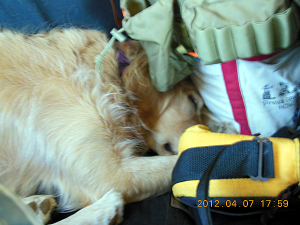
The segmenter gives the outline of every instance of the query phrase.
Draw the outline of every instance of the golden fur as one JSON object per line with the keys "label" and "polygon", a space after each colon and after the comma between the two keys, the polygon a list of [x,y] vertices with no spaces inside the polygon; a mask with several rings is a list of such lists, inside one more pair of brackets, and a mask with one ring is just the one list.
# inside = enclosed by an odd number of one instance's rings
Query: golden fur
{"label": "golden fur", "polygon": [[[9,31],[0,32],[0,162],[0,182],[22,198],[40,192],[57,195],[59,199],[59,205],[63,210],[77,209],[94,203],[106,193],[112,190],[120,194],[125,203],[141,200],[167,191],[170,186],[171,172],[176,160],[176,156],[166,156],[173,154],[165,150],[166,144],[176,153],[179,138],[185,129],[200,122],[200,110],[203,103],[198,93],[189,80],[184,80],[167,93],[160,93],[152,86],[148,73],[147,57],[138,44],[131,42],[119,44],[118,48],[122,49],[131,60],[131,64],[124,72],[121,80],[118,74],[117,53],[113,48],[106,54],[103,63],[104,72],[100,74],[94,70],[94,57],[101,52],[108,42],[104,33],[91,30],[67,29],[69,30],[55,30],[45,33],[27,36]],[[155,150],[162,156],[140,157],[149,147]]]}

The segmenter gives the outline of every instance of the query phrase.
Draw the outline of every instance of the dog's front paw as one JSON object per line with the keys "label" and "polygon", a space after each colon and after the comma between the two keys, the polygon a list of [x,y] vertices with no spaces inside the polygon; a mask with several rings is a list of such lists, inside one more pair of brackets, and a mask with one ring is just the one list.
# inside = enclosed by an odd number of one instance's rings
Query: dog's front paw
{"label": "dog's front paw", "polygon": [[107,192],[102,198],[92,205],[91,206],[99,207],[99,211],[100,209],[101,211],[102,216],[98,220],[101,225],[112,224],[117,224],[121,223],[123,219],[123,215],[124,203],[121,193],[117,192],[116,192],[112,191]]}
{"label": "dog's front paw", "polygon": [[94,203],[80,210],[74,214],[52,225],[64,225],[68,224],[87,225],[95,225],[93,224],[102,225],[110,225],[122,223],[124,202],[121,194],[112,190],[107,192],[103,197]]}
{"label": "dog's front paw", "polygon": [[42,222],[45,224],[50,220],[51,215],[57,204],[53,196],[51,195],[36,195],[32,196],[22,199],[22,201],[33,209],[33,210],[37,215],[37,216],[40,220]]}
{"label": "dog's front paw", "polygon": [[236,129],[231,123],[227,122],[219,122],[211,121],[207,123],[207,125],[212,132],[221,133],[234,134],[238,134],[238,131]]}

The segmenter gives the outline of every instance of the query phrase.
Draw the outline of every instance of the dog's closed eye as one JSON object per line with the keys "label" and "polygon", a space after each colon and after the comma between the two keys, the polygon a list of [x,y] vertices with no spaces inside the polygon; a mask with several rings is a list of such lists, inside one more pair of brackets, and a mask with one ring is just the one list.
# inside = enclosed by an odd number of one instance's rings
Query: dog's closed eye
{"label": "dog's closed eye", "polygon": [[171,145],[169,143],[165,143],[167,144],[164,144],[164,147],[166,151],[173,153]]}
{"label": "dog's closed eye", "polygon": [[192,95],[189,95],[188,97],[189,99],[192,103],[195,109],[199,108],[198,107],[198,103]]}

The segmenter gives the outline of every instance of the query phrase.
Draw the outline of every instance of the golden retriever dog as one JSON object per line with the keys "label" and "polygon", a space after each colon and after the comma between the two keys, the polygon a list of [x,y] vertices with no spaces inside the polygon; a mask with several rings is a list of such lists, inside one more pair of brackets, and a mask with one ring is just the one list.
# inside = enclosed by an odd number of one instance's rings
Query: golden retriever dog
{"label": "golden retriever dog", "polygon": [[[87,224],[91,223],[108,224],[113,220],[120,222],[123,205],[164,193],[170,189],[172,169],[177,159],[176,154],[179,137],[190,126],[201,123],[200,113],[203,103],[199,94],[188,78],[179,83],[170,91],[163,93],[158,92],[150,82],[147,57],[140,45],[134,42],[121,43],[115,48],[108,51],[104,57],[102,73],[96,73],[94,59],[107,45],[106,35],[98,31],[77,29],[63,29],[29,36],[10,31],[0,32],[0,183],[22,198],[40,193],[59,197],[58,207],[63,210],[72,210],[85,208],[58,224]],[[130,64],[120,76],[117,62],[118,54],[117,48],[122,50],[130,61]],[[42,207],[41,199],[51,199],[51,197],[36,196],[35,200],[24,200],[35,209]],[[159,156],[146,157],[142,156],[149,148],[158,152]],[[54,201],[50,201],[51,210],[56,204]]]}

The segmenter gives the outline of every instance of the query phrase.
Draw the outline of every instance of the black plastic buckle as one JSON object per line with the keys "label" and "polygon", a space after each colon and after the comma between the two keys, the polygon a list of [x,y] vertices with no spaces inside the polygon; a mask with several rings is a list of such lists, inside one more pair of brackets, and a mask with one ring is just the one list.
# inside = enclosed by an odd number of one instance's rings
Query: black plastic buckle
{"label": "black plastic buckle", "polygon": [[267,181],[270,179],[262,176],[263,172],[263,157],[264,149],[263,144],[271,141],[269,139],[264,137],[262,138],[258,137],[254,137],[253,140],[253,141],[257,141],[259,143],[258,162],[258,175],[256,176],[250,176],[251,179],[255,181]]}

